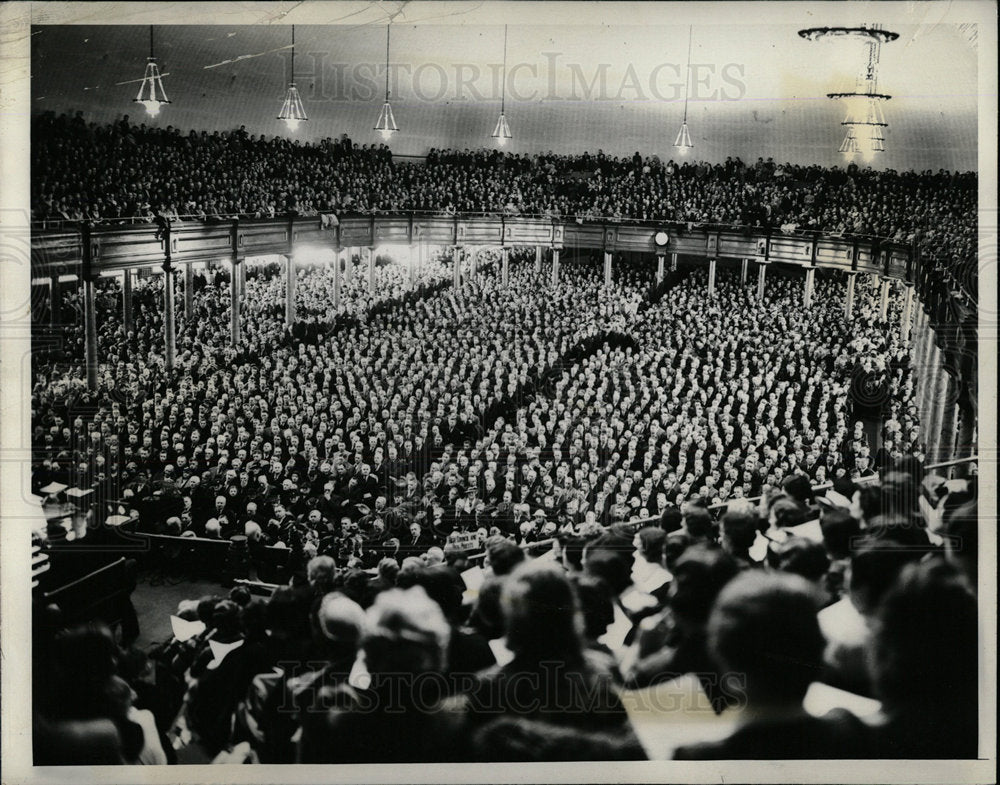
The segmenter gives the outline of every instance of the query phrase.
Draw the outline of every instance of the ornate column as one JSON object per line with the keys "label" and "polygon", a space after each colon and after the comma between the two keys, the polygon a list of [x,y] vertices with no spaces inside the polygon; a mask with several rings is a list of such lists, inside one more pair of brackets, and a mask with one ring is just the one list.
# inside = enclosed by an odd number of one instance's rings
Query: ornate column
{"label": "ornate column", "polygon": [[560,248],[552,248],[552,255],[551,284],[554,286],[558,285],[559,281],[559,262]]}
{"label": "ornate column", "polygon": [[717,265],[717,260],[713,258],[709,260],[708,283],[707,292],[709,297],[713,296],[715,292],[715,288]]}
{"label": "ornate column", "polygon": [[761,261],[758,264],[758,272],[756,296],[758,300],[763,301],[765,290],[765,282],[767,262]]}
{"label": "ornate column", "polygon": [[611,252],[605,250],[604,255],[604,284],[605,288],[611,288],[613,280],[612,255]]}
{"label": "ornate column", "polygon": [[509,285],[509,248],[505,246],[501,248],[501,277],[502,285],[505,287]]}
{"label": "ornate column", "polygon": [[461,270],[462,260],[462,246],[455,246],[452,251],[453,267],[453,287],[457,292],[460,290],[462,282],[462,274]]}
{"label": "ornate column", "polygon": [[535,257],[535,271],[536,275],[541,275],[542,270],[543,254],[543,248],[540,244],[535,249],[536,252]]}
{"label": "ornate column", "polygon": [[748,275],[749,259],[745,258],[741,260],[741,285],[745,285],[747,281]]}

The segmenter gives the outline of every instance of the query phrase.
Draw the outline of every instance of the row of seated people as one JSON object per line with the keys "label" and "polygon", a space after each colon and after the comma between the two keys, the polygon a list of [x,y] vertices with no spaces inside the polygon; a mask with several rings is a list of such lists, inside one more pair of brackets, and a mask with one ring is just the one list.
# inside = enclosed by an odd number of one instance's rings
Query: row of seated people
{"label": "row of seated people", "polygon": [[309,216],[324,212],[421,210],[595,217],[741,225],[875,236],[922,244],[927,255],[952,268],[976,259],[976,173],[883,171],[783,164],[761,158],[750,164],[733,157],[720,164],[663,162],[655,156],[570,155],[431,150],[423,164],[393,162],[385,146],[355,146],[347,138],[304,144],[279,137],[268,139],[241,131],[210,134],[133,124],[126,118],[112,125],[89,124],[81,117],[45,113],[32,118],[32,211],[35,219],[112,221],[186,216],[199,220],[246,215],[266,217],[293,211]]}
{"label": "row of seated people", "polygon": [[[373,283],[369,283],[369,267],[352,258],[350,277],[342,269],[340,307],[334,308],[332,264],[302,266],[296,272],[296,318],[298,322],[326,324],[347,320],[366,320],[373,310],[390,306],[408,296],[451,280],[451,269],[436,259],[414,264],[412,283],[408,267],[384,256],[376,256]],[[98,356],[105,362],[162,351],[163,335],[162,316],[163,278],[158,276],[134,279],[131,296],[135,327],[129,336],[122,326],[123,292],[120,277],[98,278],[95,292]],[[56,306],[59,310],[59,341],[42,339],[38,342],[35,363],[82,362],[84,349],[83,298],[81,287],[65,288]],[[240,301],[244,321],[258,320],[265,313],[274,319],[283,318],[285,283],[280,263],[252,264],[245,281],[249,290]],[[192,284],[192,315],[185,316],[183,286],[175,282],[175,308],[181,337],[205,318],[207,309],[229,304],[220,302],[221,293],[228,292],[229,274],[220,270],[195,272]],[[48,304],[32,311],[36,323],[48,322]]]}
{"label": "row of seated people", "polygon": [[[96,486],[100,499],[118,499],[152,531],[227,537],[238,534],[287,545],[292,523],[311,531],[315,547],[329,530],[357,524],[356,538],[410,540],[441,539],[454,530],[499,530],[520,539],[544,536],[565,522],[629,520],[656,515],[696,494],[716,503],[766,492],[791,473],[804,472],[817,481],[864,477],[919,445],[911,375],[894,329],[878,320],[876,299],[859,285],[858,316],[848,329],[838,313],[843,283],[820,281],[811,311],[796,309],[797,283],[775,276],[763,303],[748,296],[735,281],[720,280],[715,298],[705,297],[703,279],[684,280],[651,307],[639,311],[641,278],[623,270],[620,283],[606,290],[595,267],[568,268],[558,286],[538,286],[530,265],[514,265],[506,290],[494,273],[484,274],[461,299],[447,290],[332,336],[325,344],[252,345],[245,353],[204,343],[178,360],[182,372],[163,389],[154,363],[105,366],[106,385],[90,417],[75,415],[52,376],[35,388],[36,491],[53,483]],[[885,430],[874,436],[848,414],[858,404],[851,386],[859,364],[871,361],[883,369]],[[224,289],[205,288],[223,314],[204,304],[196,327],[204,337],[225,335]],[[275,334],[266,317],[253,324],[261,337]]]}
{"label": "row of seated people", "polygon": [[929,501],[920,459],[908,456],[894,463],[879,481],[846,497],[838,491],[814,497],[804,475],[759,505],[738,500],[717,520],[699,500],[636,532],[621,525],[563,531],[554,544],[524,549],[499,534],[488,539],[486,565],[471,567],[463,547],[430,548],[399,560],[385,556],[374,571],[340,567],[328,556],[316,556],[265,600],[243,588],[182,602],[171,620],[173,634],[148,650],[120,649],[105,628],[35,625],[35,764],[190,763],[356,763],[669,759],[973,758],[978,753],[977,534],[975,479],[938,484]]}
{"label": "row of seated people", "polygon": [[[80,374],[36,366],[38,446],[59,455],[80,448],[87,452],[108,439],[123,451],[124,463],[143,463],[143,470],[156,476],[163,467],[155,465],[163,432],[186,421],[187,459],[215,466],[222,420],[236,426],[236,413],[222,414],[219,385],[245,399],[243,425],[257,437],[253,451],[288,425],[288,412],[279,416],[285,405],[295,406],[300,448],[307,438],[327,459],[346,436],[344,428],[362,430],[349,438],[364,437],[366,451],[378,424],[396,431],[390,438],[410,460],[430,439],[441,440],[448,429],[443,417],[432,436],[430,403],[424,403],[416,424],[417,384],[442,388],[435,402],[453,409],[461,392],[463,409],[503,406],[505,387],[508,394],[556,361],[554,352],[591,338],[637,304],[640,279],[607,293],[594,276],[588,276],[583,296],[570,271],[555,292],[528,291],[533,276],[526,267],[514,273],[514,298],[492,299],[502,289],[498,276],[484,277],[459,299],[448,290],[395,310],[389,310],[316,346],[285,342],[283,320],[270,314],[277,294],[261,289],[262,300],[247,305],[264,316],[247,322],[246,349],[234,350],[225,346],[228,295],[224,287],[207,286],[196,296],[195,318],[183,323],[178,338],[179,378],[166,391],[168,411],[164,410],[162,356],[152,343],[125,338],[127,351],[112,345],[99,370],[100,387],[94,431],[106,434],[84,437],[82,399],[94,398],[79,391]],[[156,310],[136,312],[136,335],[151,335],[160,319]],[[457,339],[469,346],[468,361],[448,367],[461,353],[454,345]],[[471,391],[470,363],[479,369],[478,394]],[[64,431],[72,424],[80,444],[67,442]],[[552,317],[546,330],[535,329],[545,317],[543,310]],[[109,454],[98,460],[107,475],[106,462],[119,463]],[[468,327],[454,333],[454,319],[461,318]],[[553,348],[546,341],[562,332],[562,341]],[[462,410],[462,428],[474,427]],[[386,383],[399,383],[391,399]],[[507,332],[498,336],[493,328],[503,323]],[[312,410],[306,422],[304,393]],[[134,420],[126,432],[110,433]],[[74,404],[82,410],[70,418]],[[195,414],[192,403],[203,401]],[[280,419],[271,424],[271,410]]]}

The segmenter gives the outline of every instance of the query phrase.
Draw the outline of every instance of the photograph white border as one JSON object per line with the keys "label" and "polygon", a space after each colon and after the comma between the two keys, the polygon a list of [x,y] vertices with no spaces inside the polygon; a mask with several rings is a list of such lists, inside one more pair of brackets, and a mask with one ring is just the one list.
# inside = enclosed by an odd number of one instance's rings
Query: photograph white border
{"label": "photograph white border", "polygon": [[997,6],[995,2],[721,2],[717,3],[497,2],[415,0],[407,5],[407,24],[486,25],[517,19],[518,24],[558,24],[570,14],[575,24],[640,24],[666,8],[694,24],[734,23],[739,19],[778,24],[828,25],[876,18],[886,24],[978,24],[980,300],[979,372],[980,583],[982,675],[981,686],[980,761],[744,761],[701,763],[666,762],[455,765],[78,767],[32,767],[30,680],[31,663],[29,598],[30,508],[25,498],[30,479],[30,241],[29,208],[30,24],[327,24],[366,7],[399,3],[306,0],[302,2],[156,2],[7,2],[0,5],[0,517],[0,667],[2,706],[2,783],[157,783],[202,782],[256,783],[369,782],[699,782],[996,783],[996,423],[991,411],[996,411],[997,301]]}

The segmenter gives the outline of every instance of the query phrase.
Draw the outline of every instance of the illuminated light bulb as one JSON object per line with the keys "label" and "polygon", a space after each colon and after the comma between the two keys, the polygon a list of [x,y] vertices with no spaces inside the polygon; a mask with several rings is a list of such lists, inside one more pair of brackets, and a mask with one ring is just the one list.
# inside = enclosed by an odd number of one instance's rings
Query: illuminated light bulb
{"label": "illuminated light bulb", "polygon": [[503,147],[509,139],[512,139],[512,134],[507,120],[502,110],[492,135],[498,146]]}
{"label": "illuminated light bulb", "polygon": [[377,120],[374,130],[378,131],[384,141],[389,141],[392,134],[399,130],[395,122],[391,106],[388,99],[383,105]]}

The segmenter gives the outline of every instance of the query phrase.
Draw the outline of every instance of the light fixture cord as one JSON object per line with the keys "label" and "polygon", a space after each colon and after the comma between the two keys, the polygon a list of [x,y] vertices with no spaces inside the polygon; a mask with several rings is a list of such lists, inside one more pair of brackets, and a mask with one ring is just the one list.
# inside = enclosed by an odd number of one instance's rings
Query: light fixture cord
{"label": "light fixture cord", "polygon": [[154,26],[150,25],[150,59],[154,59],[153,36],[153,27]]}
{"label": "light fixture cord", "polygon": [[504,31],[504,45],[503,62],[502,85],[502,93],[501,114],[504,114],[505,108],[505,95],[506,73],[507,45],[507,34],[508,28],[505,24]]}
{"label": "light fixture cord", "polygon": [[389,63],[390,41],[390,32],[391,26],[387,24],[386,51],[386,71],[385,90],[386,104],[389,100]]}
{"label": "light fixture cord", "polygon": [[690,72],[692,46],[693,26],[689,26],[689,44],[687,60],[685,91],[684,114],[683,122],[686,123],[687,118],[688,106],[689,88],[691,79]]}

